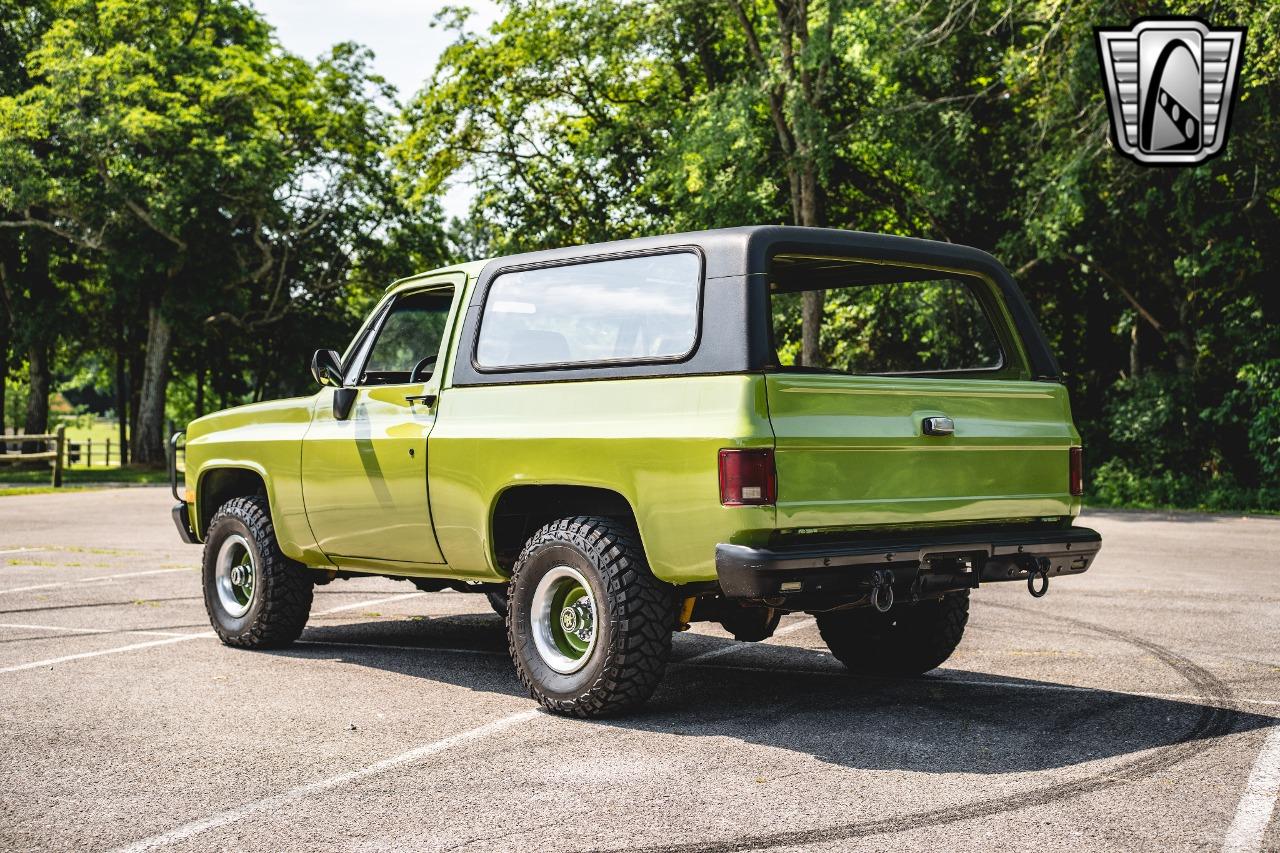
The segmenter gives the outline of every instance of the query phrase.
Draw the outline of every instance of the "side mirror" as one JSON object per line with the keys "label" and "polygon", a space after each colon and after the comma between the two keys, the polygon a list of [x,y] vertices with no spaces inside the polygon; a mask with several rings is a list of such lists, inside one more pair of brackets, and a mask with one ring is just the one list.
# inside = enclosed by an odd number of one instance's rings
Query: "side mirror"
{"label": "side mirror", "polygon": [[336,351],[332,350],[321,349],[315,351],[311,364],[311,372],[316,382],[322,386],[341,387],[343,383],[343,368],[340,357]]}

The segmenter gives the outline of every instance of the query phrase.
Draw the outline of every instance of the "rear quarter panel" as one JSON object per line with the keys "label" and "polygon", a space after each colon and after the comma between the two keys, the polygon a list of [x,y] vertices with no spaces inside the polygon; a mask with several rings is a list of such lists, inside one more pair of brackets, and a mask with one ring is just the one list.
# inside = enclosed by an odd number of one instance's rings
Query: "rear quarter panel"
{"label": "rear quarter panel", "polygon": [[722,507],[719,500],[717,450],[727,447],[772,446],[762,376],[754,375],[672,377],[449,388],[442,394],[438,421],[429,438],[429,483],[438,539],[451,571],[481,580],[502,578],[489,542],[495,502],[506,488],[523,484],[580,485],[611,489],[626,498],[634,511],[647,558],[655,575],[673,584],[715,579],[714,548],[720,542],[759,544],[773,529],[775,514],[773,507]]}

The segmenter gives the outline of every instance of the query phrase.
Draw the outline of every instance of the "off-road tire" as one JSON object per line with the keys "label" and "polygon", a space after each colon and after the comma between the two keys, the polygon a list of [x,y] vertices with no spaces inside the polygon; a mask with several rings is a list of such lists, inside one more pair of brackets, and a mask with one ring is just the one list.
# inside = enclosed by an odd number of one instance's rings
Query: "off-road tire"
{"label": "off-road tire", "polygon": [[726,601],[721,605],[719,622],[723,628],[741,642],[760,642],[772,636],[778,625],[782,614],[781,609],[760,607],[744,607],[733,601]]}
{"label": "off-road tire", "polygon": [[[652,576],[635,530],[626,522],[600,517],[579,516],[560,519],[541,528],[526,543],[515,565],[509,589],[506,623],[510,654],[521,682],[536,701],[553,713],[585,718],[615,715],[639,706],[651,696],[663,676],[670,652],[675,613],[673,589]],[[544,662],[534,642],[531,609],[533,594],[539,580],[555,567],[568,564],[585,576],[596,604],[596,641],[581,669],[568,675],[559,674]]]}
{"label": "off-road tire", "polygon": [[942,599],[921,601],[915,604],[898,604],[885,614],[868,607],[817,614],[816,618],[821,635],[833,655],[853,673],[880,676],[915,676],[938,667],[950,657],[962,639],[968,616],[969,590],[946,594]]}
{"label": "off-road tire", "polygon": [[[205,604],[213,629],[224,644],[237,647],[266,649],[286,646],[296,640],[306,625],[313,597],[312,577],[303,565],[286,557],[279,549],[266,497],[237,497],[222,505],[211,520],[203,552],[203,588]],[[248,611],[238,618],[230,615],[222,606],[215,586],[216,560],[224,540],[235,532],[245,538],[252,553],[256,575],[254,592]]]}

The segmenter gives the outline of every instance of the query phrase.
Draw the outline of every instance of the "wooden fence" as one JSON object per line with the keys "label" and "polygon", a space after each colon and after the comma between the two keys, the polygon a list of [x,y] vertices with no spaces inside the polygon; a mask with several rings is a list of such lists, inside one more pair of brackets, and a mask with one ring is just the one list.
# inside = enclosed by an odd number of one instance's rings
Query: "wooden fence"
{"label": "wooden fence", "polygon": [[[96,464],[107,467],[118,467],[123,465],[121,445],[110,438],[96,442],[91,438],[80,441],[68,441],[65,435],[66,425],[59,425],[55,432],[47,434],[26,434],[0,435],[0,446],[7,451],[0,454],[0,463],[10,462],[19,463],[47,461],[51,467],[51,482],[54,487],[62,487],[64,471],[77,467],[89,468]],[[176,447],[169,452],[177,454],[177,468],[180,472],[185,470],[185,447]],[[8,447],[28,445],[41,445],[44,449],[32,452],[8,452]]]}
{"label": "wooden fence", "polygon": [[96,442],[91,438],[80,441],[68,441],[66,447],[65,467],[72,467],[76,466],[85,467],[91,467],[95,464],[108,467],[123,465],[121,445],[110,438]]}
{"label": "wooden fence", "polygon": [[0,437],[0,442],[10,445],[43,444],[46,449],[41,451],[9,453],[0,454],[0,462],[9,462],[18,463],[48,460],[51,467],[51,485],[56,488],[62,486],[66,444],[65,439],[65,426],[59,425],[54,433],[46,434],[5,435]]}

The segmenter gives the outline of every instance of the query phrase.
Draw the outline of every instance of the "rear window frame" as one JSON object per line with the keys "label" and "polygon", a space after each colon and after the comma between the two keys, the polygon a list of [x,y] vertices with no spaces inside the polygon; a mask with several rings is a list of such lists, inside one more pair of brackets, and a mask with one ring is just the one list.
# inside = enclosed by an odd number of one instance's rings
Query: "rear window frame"
{"label": "rear window frame", "polygon": [[[537,373],[552,371],[568,371],[632,367],[650,365],[672,365],[687,362],[696,355],[702,340],[702,334],[706,279],[706,259],[700,248],[695,246],[674,246],[639,251],[607,253],[557,260],[504,266],[494,271],[485,284],[474,332],[471,337],[469,349],[470,367],[478,374],[490,376]],[[485,366],[478,361],[480,340],[494,283],[503,274],[633,259],[680,254],[690,254],[698,261],[693,336],[689,350],[676,356],[651,356],[580,361],[547,362],[519,365]]]}
{"label": "rear window frame", "polygon": [[[775,359],[777,351],[773,307],[774,289],[772,285],[774,259],[778,256],[798,256],[818,260],[841,261],[938,273],[940,278],[957,279],[969,288],[993,333],[1001,356],[996,365],[986,367],[941,369],[928,371],[849,372],[823,368],[808,369],[773,364],[765,372],[795,375],[821,375],[857,378],[958,379],[968,378],[991,379],[1027,379],[1032,372],[1028,355],[1024,350],[1020,336],[1011,334],[1013,320],[998,284],[987,274],[969,268],[945,266],[907,260],[893,260],[850,254],[816,255],[783,250],[769,254],[765,286],[765,306],[770,348]],[[861,286],[868,288],[876,284],[823,288],[828,291]],[[786,291],[790,293],[800,293],[804,291]]]}

